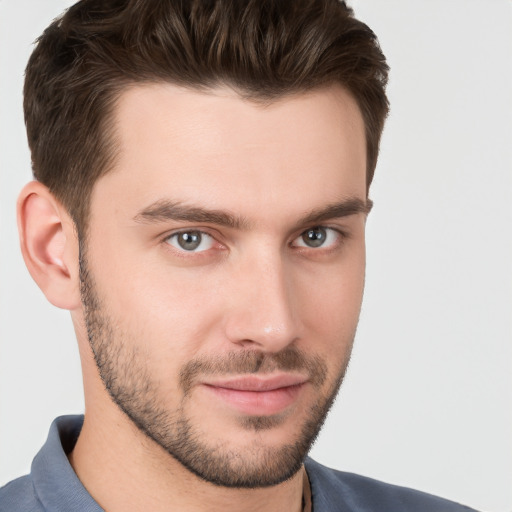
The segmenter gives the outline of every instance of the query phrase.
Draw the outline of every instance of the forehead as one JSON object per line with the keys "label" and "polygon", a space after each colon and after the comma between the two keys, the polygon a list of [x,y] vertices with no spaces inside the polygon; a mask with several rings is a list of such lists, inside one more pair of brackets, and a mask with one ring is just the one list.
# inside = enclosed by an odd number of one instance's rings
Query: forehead
{"label": "forehead", "polygon": [[285,97],[265,105],[244,99],[228,88],[219,88],[206,92],[198,92],[168,84],[135,85],[122,93],[115,110],[115,129],[118,154],[114,170],[100,179],[93,190],[93,201],[102,200],[128,210],[165,198],[203,205],[210,208],[244,209],[253,206],[293,210],[298,203],[310,202],[303,208],[314,208],[347,196],[364,198],[366,193],[366,151],[363,119],[356,103],[348,93],[339,87],[331,87],[304,94]]}

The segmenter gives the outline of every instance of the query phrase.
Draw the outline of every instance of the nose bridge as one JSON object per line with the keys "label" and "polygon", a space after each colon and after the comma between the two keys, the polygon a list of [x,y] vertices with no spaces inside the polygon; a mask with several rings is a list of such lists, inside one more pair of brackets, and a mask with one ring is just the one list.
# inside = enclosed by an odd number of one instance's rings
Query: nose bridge
{"label": "nose bridge", "polygon": [[258,251],[242,261],[239,266],[238,278],[232,289],[232,299],[227,321],[227,336],[232,342],[244,345],[250,344],[265,351],[274,352],[281,350],[294,341],[299,335],[299,327],[294,302],[292,275],[287,267],[285,258],[279,248],[260,247]]}

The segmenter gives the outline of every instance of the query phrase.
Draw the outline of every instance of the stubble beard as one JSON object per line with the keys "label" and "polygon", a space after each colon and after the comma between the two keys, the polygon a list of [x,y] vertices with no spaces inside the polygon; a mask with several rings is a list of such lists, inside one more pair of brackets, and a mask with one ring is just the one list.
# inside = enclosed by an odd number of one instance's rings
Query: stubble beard
{"label": "stubble beard", "polygon": [[[180,384],[182,398],[178,407],[171,411],[166,408],[160,396],[158,383],[154,380],[136,343],[124,343],[96,293],[93,279],[87,267],[85,253],[81,248],[80,257],[80,273],[81,295],[88,338],[99,374],[112,400],[128,417],[138,429],[196,476],[215,485],[233,488],[258,488],[276,485],[290,478],[300,470],[306,456],[317,437],[333,404],[346,372],[350,356],[350,348],[342,363],[337,375],[326,391],[321,391],[327,377],[327,366],[321,358],[307,356],[291,346],[278,354],[266,354],[255,350],[234,353],[217,360],[195,359],[184,365],[180,373]],[[220,443],[216,446],[209,445],[207,435],[187,417],[186,407],[196,377],[217,374],[244,374],[268,373],[275,370],[306,370],[310,378],[310,384],[319,391],[316,401],[311,407],[297,437],[281,447],[256,445],[240,451]],[[240,427],[246,430],[263,431],[274,428],[284,421],[280,415],[268,416],[246,416],[240,420]]]}

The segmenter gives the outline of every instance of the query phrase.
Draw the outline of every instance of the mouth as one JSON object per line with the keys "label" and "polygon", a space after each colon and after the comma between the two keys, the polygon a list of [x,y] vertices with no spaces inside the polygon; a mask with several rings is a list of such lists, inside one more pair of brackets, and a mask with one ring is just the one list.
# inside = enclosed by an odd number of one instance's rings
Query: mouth
{"label": "mouth", "polygon": [[268,376],[240,376],[227,379],[222,379],[203,383],[204,388],[222,402],[244,414],[262,416],[267,416],[280,413],[295,403],[308,382],[308,378],[302,375],[283,374]]}

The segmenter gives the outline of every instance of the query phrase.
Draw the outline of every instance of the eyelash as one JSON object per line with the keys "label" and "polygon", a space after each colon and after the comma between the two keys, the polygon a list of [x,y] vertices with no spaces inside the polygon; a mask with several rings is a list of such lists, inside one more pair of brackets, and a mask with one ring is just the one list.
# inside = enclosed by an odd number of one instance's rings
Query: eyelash
{"label": "eyelash", "polygon": [[[294,237],[290,245],[300,252],[310,251],[317,252],[331,252],[335,250],[345,242],[349,238],[349,234],[338,227],[319,225],[317,226],[312,226],[299,233],[299,235]],[[187,251],[186,249],[173,246],[169,241],[174,238],[177,238],[180,234],[195,233],[212,239],[212,245],[218,244],[224,246],[211,233],[203,230],[190,228],[177,231],[167,235],[163,239],[164,243],[172,248],[173,252],[182,257],[191,257],[191,255],[198,257],[209,251],[212,247],[199,251]],[[297,240],[302,238],[307,232],[318,229],[322,229],[330,233],[334,233],[337,238],[330,246],[324,247],[323,245],[316,248],[305,245],[291,245]]]}
{"label": "eyelash", "polygon": [[176,239],[181,235],[185,234],[190,233],[198,234],[203,237],[208,237],[211,241],[212,245],[217,244],[221,245],[213,235],[203,230],[199,229],[183,229],[172,233],[166,236],[163,241],[166,245],[172,247],[172,250],[179,255],[184,257],[188,257],[193,254],[197,257],[199,255],[208,251],[211,247],[201,251],[188,251],[183,248],[179,248],[170,243],[170,240]]}

